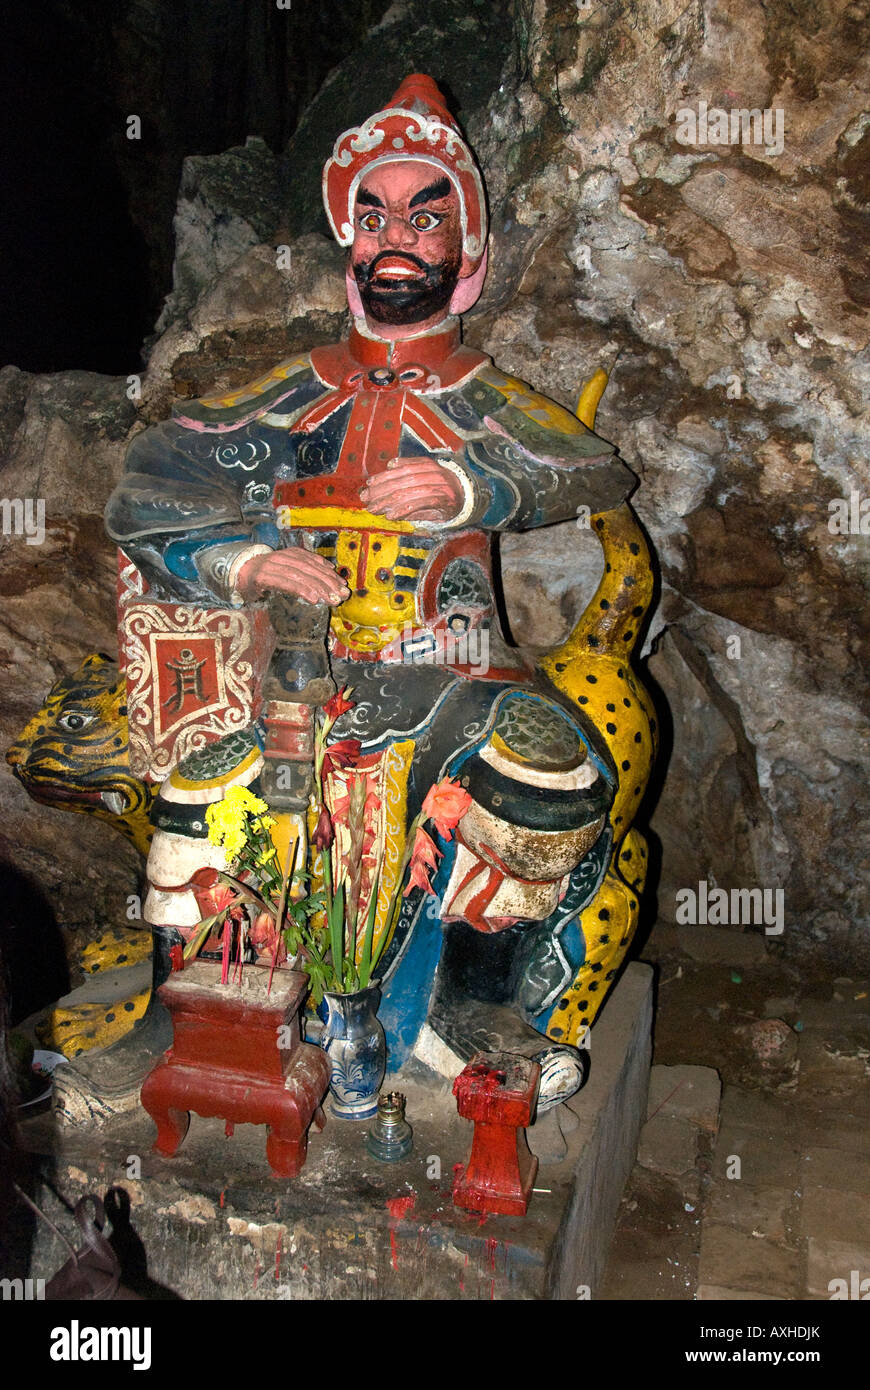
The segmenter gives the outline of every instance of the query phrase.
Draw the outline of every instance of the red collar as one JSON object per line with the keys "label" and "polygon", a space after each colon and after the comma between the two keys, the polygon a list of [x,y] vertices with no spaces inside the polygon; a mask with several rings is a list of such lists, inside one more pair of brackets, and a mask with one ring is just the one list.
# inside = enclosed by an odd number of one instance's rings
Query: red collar
{"label": "red collar", "polygon": [[392,371],[399,378],[405,377],[412,390],[424,393],[453,387],[473,375],[490,360],[486,355],[461,344],[459,319],[448,317],[442,330],[396,340],[381,339],[354,325],[347,340],[311,350],[311,363],[317,375],[325,385],[335,388],[341,386],[357,373],[380,369]]}

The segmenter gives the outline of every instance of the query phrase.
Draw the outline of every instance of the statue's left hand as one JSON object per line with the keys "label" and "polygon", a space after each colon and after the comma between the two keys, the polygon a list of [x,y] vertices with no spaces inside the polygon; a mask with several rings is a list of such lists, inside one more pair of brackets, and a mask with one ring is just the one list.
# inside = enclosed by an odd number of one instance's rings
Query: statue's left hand
{"label": "statue's left hand", "polygon": [[435,460],[425,457],[395,458],[389,462],[385,471],[369,478],[360,495],[362,501],[370,512],[396,520],[425,521],[448,521],[459,514],[463,499],[461,484],[454,474]]}

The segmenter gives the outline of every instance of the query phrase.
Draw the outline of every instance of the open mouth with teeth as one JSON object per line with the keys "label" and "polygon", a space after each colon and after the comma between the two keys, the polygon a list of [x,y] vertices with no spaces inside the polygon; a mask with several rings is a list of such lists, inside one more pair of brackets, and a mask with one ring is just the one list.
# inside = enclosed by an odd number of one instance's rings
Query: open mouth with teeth
{"label": "open mouth with teeth", "polygon": [[376,321],[395,324],[421,322],[447,306],[458,277],[458,264],[448,260],[440,263],[429,263],[410,253],[383,250],[370,263],[358,262],[353,268],[364,306]]}
{"label": "open mouth with teeth", "polygon": [[114,815],[121,815],[132,807],[133,799],[126,788],[102,788],[84,785],[76,786],[57,782],[36,774],[28,775],[16,767],[13,771],[32,799],[42,804],[85,808],[94,810],[103,809]]}
{"label": "open mouth with teeth", "polygon": [[414,262],[400,255],[390,255],[379,261],[373,270],[371,277],[371,282],[377,284],[388,284],[398,282],[420,281],[426,279],[426,273]]}

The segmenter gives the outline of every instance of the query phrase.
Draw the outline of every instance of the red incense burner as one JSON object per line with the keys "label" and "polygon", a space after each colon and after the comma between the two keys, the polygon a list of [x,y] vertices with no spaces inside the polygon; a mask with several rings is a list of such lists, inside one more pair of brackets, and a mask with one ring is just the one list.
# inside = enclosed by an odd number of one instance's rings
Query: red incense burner
{"label": "red incense burner", "polygon": [[297,971],[275,970],[269,987],[270,968],[258,965],[244,966],[241,984],[220,985],[221,964],[198,960],[182,971],[173,973],[158,991],[173,1020],[173,1045],[143,1083],[140,1102],[158,1126],[154,1150],[168,1156],[175,1154],[188,1132],[191,1110],[204,1117],[219,1116],[227,1121],[227,1134],[236,1123],[267,1124],[266,1155],[273,1174],[283,1179],[298,1175],[306,1159],[308,1130],[313,1119],[320,1129],[325,1122],[319,1106],[328,1088],[331,1066],[322,1050],[301,1041],[299,1014],[307,989],[307,978]]}
{"label": "red incense burner", "polygon": [[467,1166],[457,1168],[453,1189],[453,1200],[456,1205],[475,1212],[525,1216],[539,1161],[529,1151],[525,1130],[534,1117],[541,1072],[538,1063],[512,1053],[476,1053],[455,1081],[453,1088],[459,1115],[474,1122],[471,1154]]}

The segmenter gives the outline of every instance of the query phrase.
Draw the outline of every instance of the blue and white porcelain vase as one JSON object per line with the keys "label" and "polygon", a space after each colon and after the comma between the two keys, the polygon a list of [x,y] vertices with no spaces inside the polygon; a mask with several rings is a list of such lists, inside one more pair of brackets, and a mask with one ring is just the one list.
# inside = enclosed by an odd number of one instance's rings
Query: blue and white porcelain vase
{"label": "blue and white porcelain vase", "polygon": [[376,1115],[378,1093],[386,1071],[386,1044],[384,1030],[376,1015],[381,993],[377,987],[370,986],[354,993],[342,994],[325,992],[326,1020],[319,1043],[330,1059],[331,1069],[329,1111],[337,1117],[358,1120],[368,1119]]}

